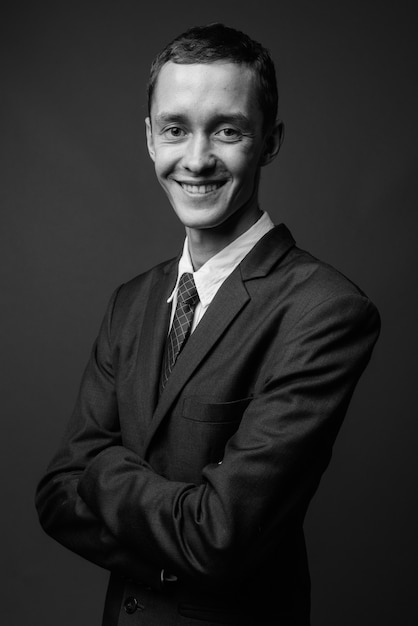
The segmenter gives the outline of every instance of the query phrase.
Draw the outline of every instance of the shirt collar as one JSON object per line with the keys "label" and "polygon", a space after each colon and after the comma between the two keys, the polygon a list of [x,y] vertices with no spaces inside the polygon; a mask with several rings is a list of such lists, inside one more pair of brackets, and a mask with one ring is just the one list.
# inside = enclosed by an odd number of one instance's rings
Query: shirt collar
{"label": "shirt collar", "polygon": [[254,246],[274,225],[267,213],[265,211],[257,222],[241,235],[215,255],[196,271],[194,272],[188,246],[188,237],[185,238],[182,255],[179,261],[177,279],[173,291],[166,302],[171,303],[177,291],[179,281],[183,273],[192,273],[201,304],[204,307],[208,306],[222,283],[232,272]]}

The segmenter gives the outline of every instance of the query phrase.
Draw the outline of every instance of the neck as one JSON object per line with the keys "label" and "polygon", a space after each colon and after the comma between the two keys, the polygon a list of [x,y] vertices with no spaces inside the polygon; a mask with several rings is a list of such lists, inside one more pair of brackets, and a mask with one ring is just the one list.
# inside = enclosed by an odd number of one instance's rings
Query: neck
{"label": "neck", "polygon": [[230,219],[217,227],[205,229],[195,229],[186,227],[186,232],[188,237],[189,251],[193,266],[195,271],[201,267],[211,258],[217,254],[250,228],[260,218],[262,214],[261,210],[257,207],[255,211],[248,215],[248,219],[243,221],[241,220],[237,226],[236,220]]}

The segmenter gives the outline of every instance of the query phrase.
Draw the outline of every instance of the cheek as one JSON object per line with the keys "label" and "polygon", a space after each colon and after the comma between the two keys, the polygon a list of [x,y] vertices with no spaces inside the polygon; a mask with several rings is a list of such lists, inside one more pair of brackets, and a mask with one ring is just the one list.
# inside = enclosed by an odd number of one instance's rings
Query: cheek
{"label": "cheek", "polygon": [[235,178],[241,187],[252,187],[255,178],[259,167],[259,163],[258,158],[254,157],[252,158],[244,158],[238,162],[238,160],[235,164],[234,171]]}
{"label": "cheek", "polygon": [[156,175],[159,181],[163,184],[169,173],[166,162],[161,160],[156,159],[155,164],[155,169]]}
{"label": "cheek", "polygon": [[175,168],[178,158],[175,153],[171,150],[159,149],[156,154],[155,162],[155,169],[158,177],[162,177],[166,176],[172,172]]}
{"label": "cheek", "polygon": [[239,178],[243,179],[253,174],[257,169],[260,157],[259,153],[253,149],[249,148],[245,149],[244,147],[235,151],[233,154],[225,155],[225,163],[227,163],[230,170],[232,172]]}

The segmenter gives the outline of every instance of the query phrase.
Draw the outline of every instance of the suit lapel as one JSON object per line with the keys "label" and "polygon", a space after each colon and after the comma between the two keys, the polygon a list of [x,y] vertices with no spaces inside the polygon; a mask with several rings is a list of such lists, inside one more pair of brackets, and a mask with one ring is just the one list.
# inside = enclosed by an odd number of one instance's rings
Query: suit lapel
{"label": "suit lapel", "polygon": [[[155,433],[188,380],[207,354],[216,344],[242,309],[251,299],[245,285],[245,281],[266,276],[272,268],[294,244],[292,236],[284,225],[280,225],[265,235],[223,284],[179,356],[164,390],[157,404],[147,435],[144,447],[145,455]],[[152,396],[153,408],[157,400],[162,353],[165,343],[169,313],[165,312],[163,338],[157,320],[155,306],[161,306],[161,295],[158,296],[159,300],[153,296],[147,309],[148,324],[143,330],[148,335],[144,340],[147,346],[145,354],[151,358],[152,372],[148,377],[148,394]],[[174,265],[171,288],[173,288],[176,277],[177,264]],[[166,298],[172,293],[168,289]]]}
{"label": "suit lapel", "polygon": [[237,315],[250,299],[241,277],[238,267],[222,286],[216,295],[214,300],[193,333],[187,341],[184,348],[178,358],[158,403],[150,426],[145,446],[146,450],[156,430],[190,377],[205,357],[208,352],[217,342]]}

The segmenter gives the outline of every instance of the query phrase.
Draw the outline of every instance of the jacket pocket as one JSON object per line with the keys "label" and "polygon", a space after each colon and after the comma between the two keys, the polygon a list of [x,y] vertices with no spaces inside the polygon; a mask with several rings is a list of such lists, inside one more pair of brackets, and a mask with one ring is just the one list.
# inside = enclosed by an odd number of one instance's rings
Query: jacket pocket
{"label": "jacket pocket", "polygon": [[222,423],[231,423],[239,421],[248,405],[253,398],[249,397],[227,402],[216,403],[205,400],[196,396],[190,396],[184,399],[182,415],[185,419],[198,422],[213,423],[211,424]]}

